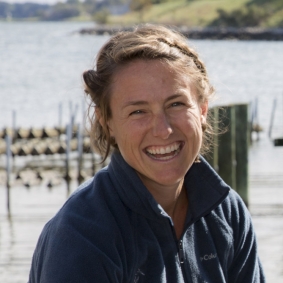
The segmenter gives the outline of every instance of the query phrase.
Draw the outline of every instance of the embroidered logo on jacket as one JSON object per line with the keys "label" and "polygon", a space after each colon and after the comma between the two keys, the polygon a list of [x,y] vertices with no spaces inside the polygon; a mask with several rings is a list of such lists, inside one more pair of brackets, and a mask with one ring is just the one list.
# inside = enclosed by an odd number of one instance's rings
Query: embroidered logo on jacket
{"label": "embroidered logo on jacket", "polygon": [[138,269],[135,275],[134,282],[134,283],[138,283],[138,282],[140,278],[140,276],[144,276],[145,274],[139,269]]}
{"label": "embroidered logo on jacket", "polygon": [[206,261],[214,259],[218,256],[217,255],[215,252],[215,254],[211,253],[212,254],[207,255],[209,254],[202,256],[204,257],[200,257],[201,262],[202,261]]}

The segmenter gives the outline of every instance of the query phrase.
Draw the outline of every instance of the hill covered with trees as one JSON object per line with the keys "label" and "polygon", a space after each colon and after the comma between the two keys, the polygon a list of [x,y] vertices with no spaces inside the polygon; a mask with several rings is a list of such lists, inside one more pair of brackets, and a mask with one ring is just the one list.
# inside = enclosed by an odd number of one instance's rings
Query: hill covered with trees
{"label": "hill covered with trees", "polygon": [[49,21],[74,20],[93,20],[96,14],[102,12],[108,15],[115,15],[125,13],[129,11],[129,0],[84,0],[84,2],[77,0],[68,0],[65,2],[58,2],[57,4],[51,5],[31,3],[17,3],[11,4],[6,2],[0,1],[0,20],[30,20]]}
{"label": "hill covered with trees", "polygon": [[115,16],[109,17],[109,23],[116,24],[132,24],[138,22],[152,22],[166,24],[172,24],[177,26],[200,27],[283,27],[283,0],[222,0],[220,1],[212,0],[134,0],[131,3],[132,11],[122,16]]}

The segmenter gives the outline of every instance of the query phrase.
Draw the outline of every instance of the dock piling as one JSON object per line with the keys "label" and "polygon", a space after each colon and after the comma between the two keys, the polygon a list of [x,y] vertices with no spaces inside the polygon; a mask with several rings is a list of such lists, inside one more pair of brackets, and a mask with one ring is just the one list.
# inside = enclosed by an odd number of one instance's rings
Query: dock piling
{"label": "dock piling", "polygon": [[273,123],[276,109],[277,101],[276,97],[275,99],[274,97],[273,104],[271,114],[269,129],[268,133],[268,137],[271,138],[272,134]]}
{"label": "dock piling", "polygon": [[227,129],[225,132],[218,137],[218,142],[219,146],[218,153],[219,170],[218,172],[225,182],[233,188],[236,189],[236,169],[235,171],[236,164],[235,147],[236,149],[235,138],[235,107],[225,107],[227,106],[219,108],[219,116],[224,128]]}
{"label": "dock piling", "polygon": [[8,135],[5,136],[6,146],[6,171],[7,177],[6,181],[7,189],[7,210],[9,216],[11,212],[10,207],[10,183],[11,165],[11,156],[12,158],[11,149],[11,137]]}
{"label": "dock piling", "polygon": [[70,175],[69,170],[70,152],[70,146],[71,136],[72,128],[70,123],[66,128],[67,133],[66,134],[66,173],[65,177],[67,185],[67,193],[69,196],[70,190]]}
{"label": "dock piling", "polygon": [[58,126],[59,124],[59,129],[63,128],[62,127],[62,123],[63,111],[62,101],[61,103],[60,101],[58,109],[59,111],[59,116],[58,114],[59,118],[59,123]]}
{"label": "dock piling", "polygon": [[[248,158],[249,142],[251,127],[248,116],[249,110],[249,104],[238,104],[234,105],[218,107],[214,107],[209,110],[212,117],[214,117],[214,122],[212,126],[215,133],[211,152],[204,156],[210,164],[218,173],[227,184],[237,191],[247,206],[249,205],[248,194]],[[221,132],[219,132],[219,127],[221,128]]]}
{"label": "dock piling", "polygon": [[78,153],[78,174],[77,179],[78,177],[78,182],[80,185],[83,180],[82,171],[83,153],[83,139],[82,135],[81,124],[78,124],[77,138],[78,142],[78,149],[77,147]]}
{"label": "dock piling", "polygon": [[236,119],[235,122],[236,126],[235,139],[236,154],[235,152],[236,168],[236,179],[235,188],[236,190],[242,198],[248,208],[249,201],[248,200],[248,158],[249,142],[249,138],[250,126],[248,120],[248,104],[240,104],[234,106],[235,110],[235,115]]}

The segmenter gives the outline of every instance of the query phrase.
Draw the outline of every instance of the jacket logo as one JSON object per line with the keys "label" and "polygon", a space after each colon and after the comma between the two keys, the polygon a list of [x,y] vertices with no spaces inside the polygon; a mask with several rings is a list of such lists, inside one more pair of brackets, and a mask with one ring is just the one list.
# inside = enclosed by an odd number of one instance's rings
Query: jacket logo
{"label": "jacket logo", "polygon": [[134,283],[138,283],[138,282],[140,278],[140,274],[142,276],[146,275],[139,269],[138,269],[135,275],[134,279]]}
{"label": "jacket logo", "polygon": [[202,261],[206,261],[214,259],[218,256],[217,255],[215,252],[215,254],[211,253],[212,254],[207,255],[209,254],[202,256],[204,257],[200,257],[201,262]]}

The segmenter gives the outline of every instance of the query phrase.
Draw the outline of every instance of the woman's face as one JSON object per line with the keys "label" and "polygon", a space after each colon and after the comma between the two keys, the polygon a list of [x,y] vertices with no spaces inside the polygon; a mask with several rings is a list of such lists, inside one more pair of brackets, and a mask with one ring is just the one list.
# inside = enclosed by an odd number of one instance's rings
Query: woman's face
{"label": "woman's face", "polygon": [[118,70],[113,79],[110,104],[112,117],[108,122],[110,134],[114,138],[125,161],[136,170],[142,181],[149,190],[157,185],[168,186],[177,186],[183,180],[184,176],[194,161],[199,151],[202,140],[201,122],[205,122],[207,113],[207,103],[199,105],[190,85],[188,76],[176,72],[168,65],[157,60],[136,60]]}

